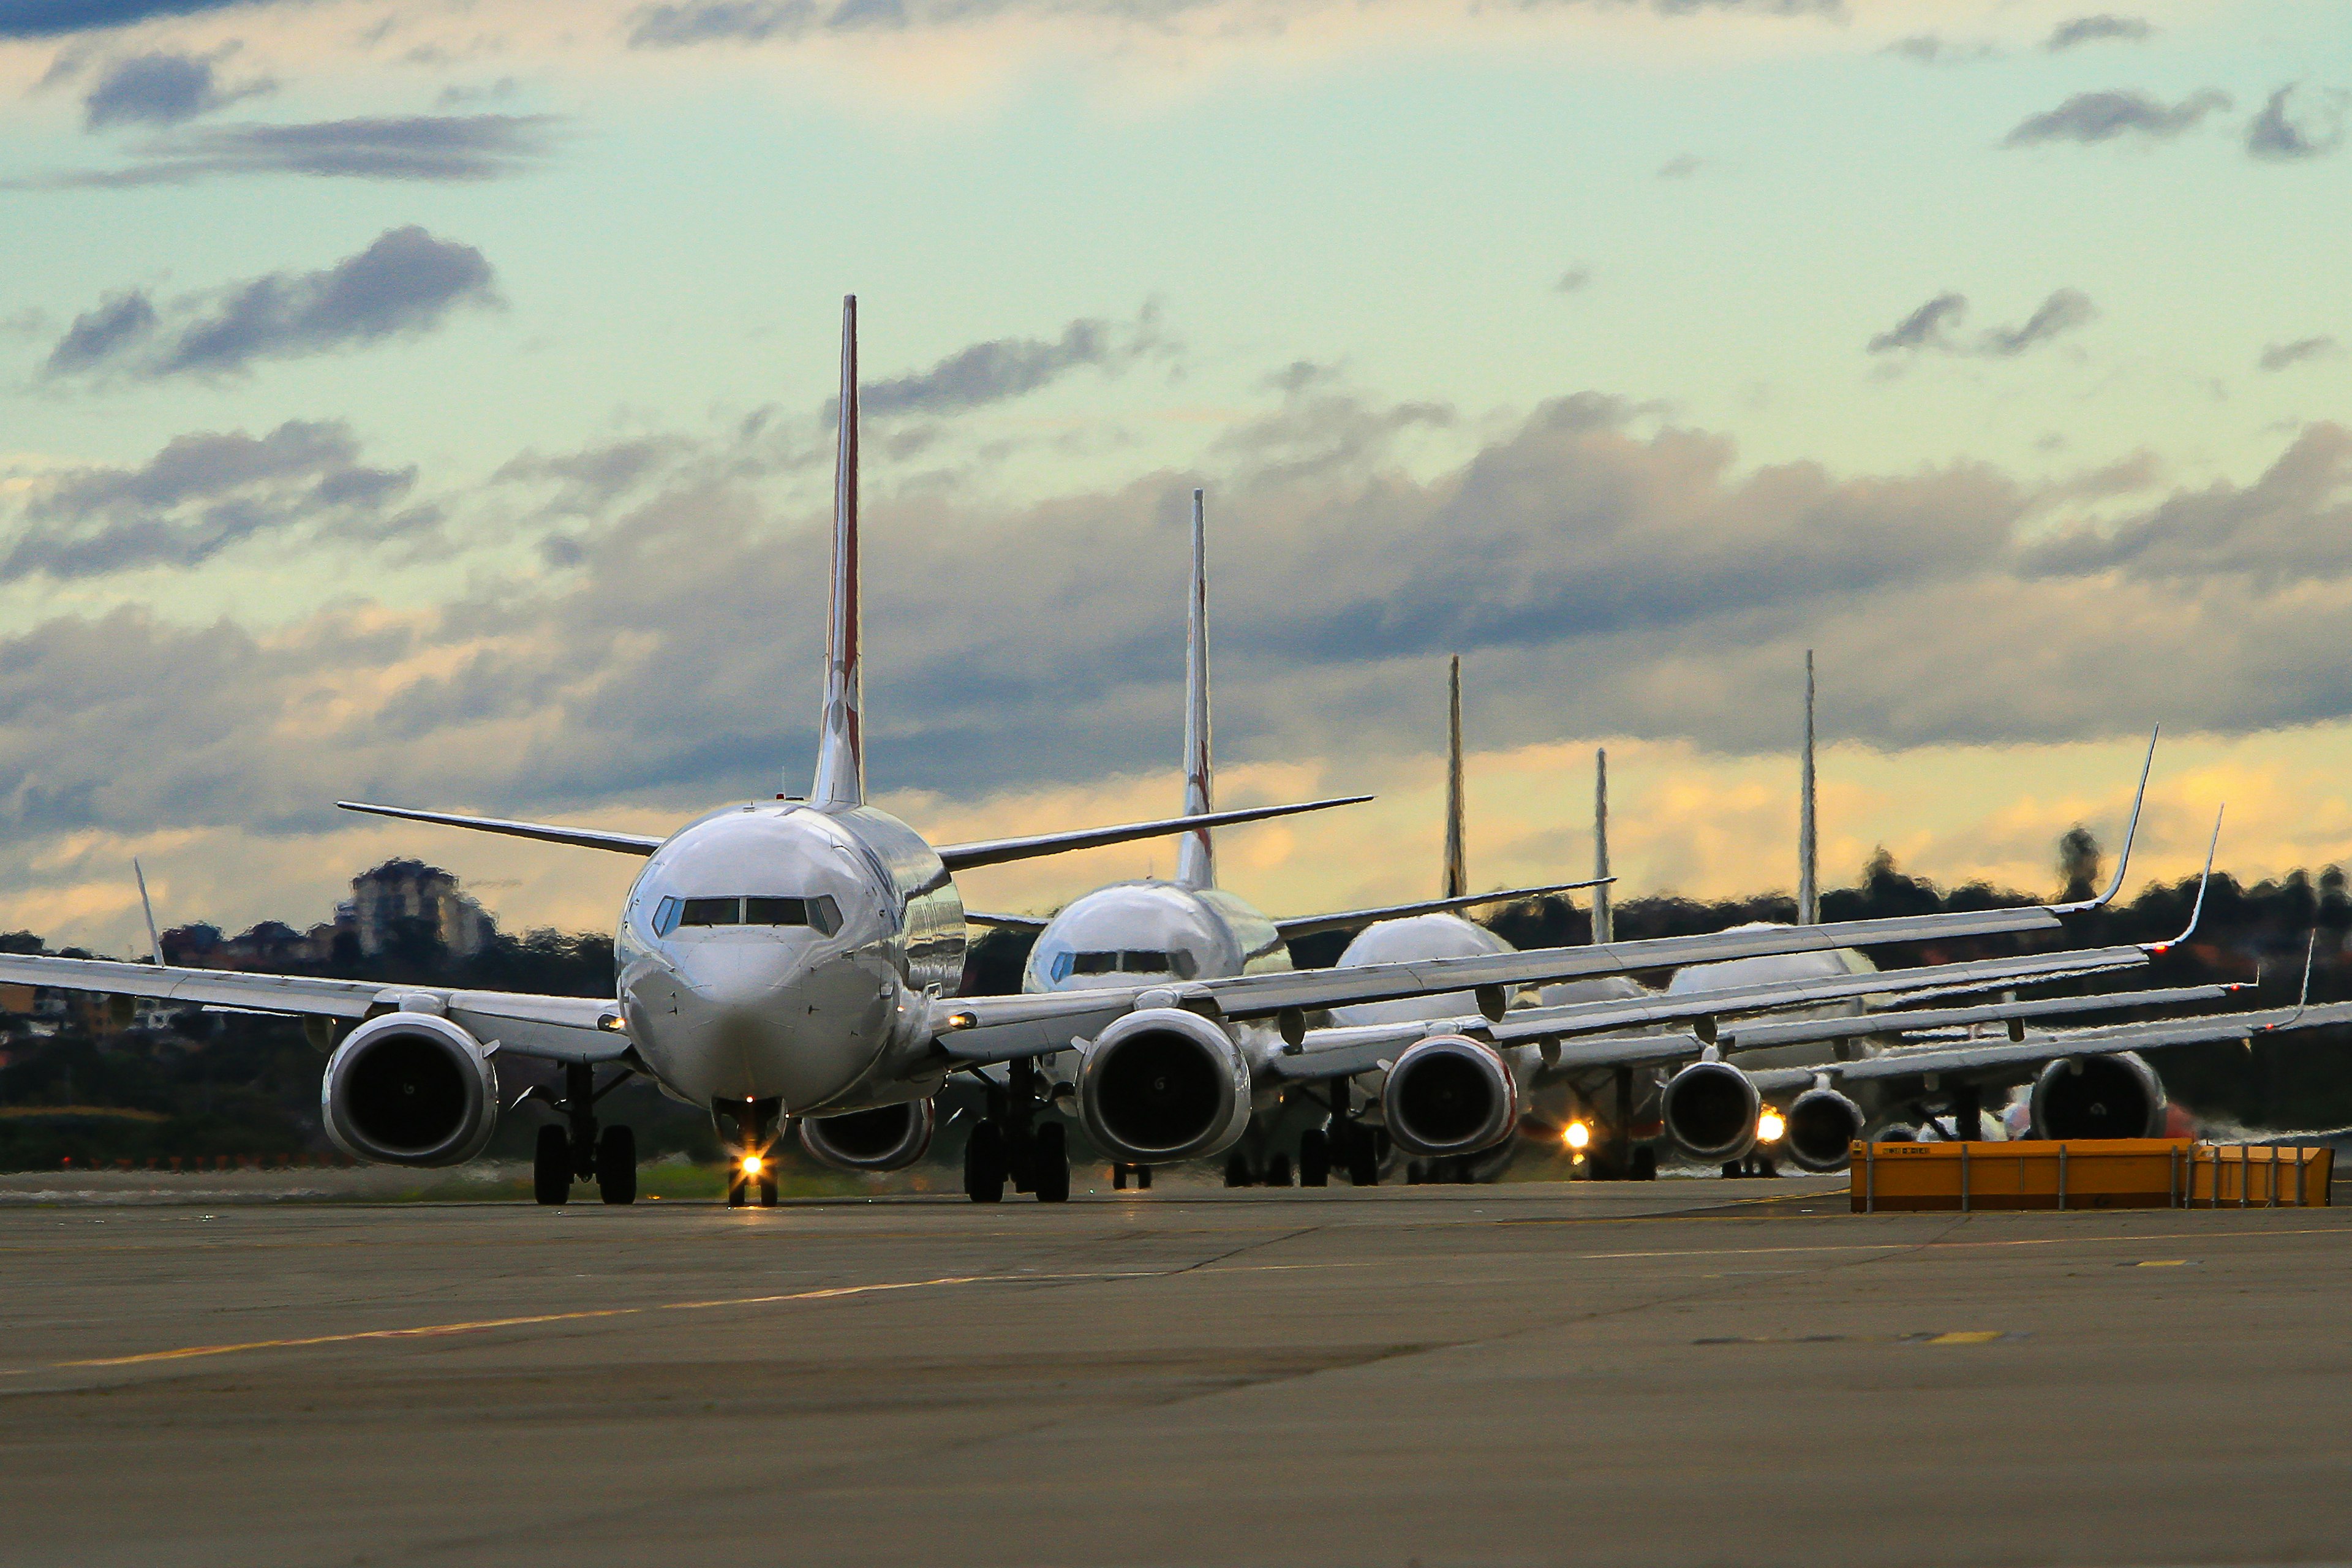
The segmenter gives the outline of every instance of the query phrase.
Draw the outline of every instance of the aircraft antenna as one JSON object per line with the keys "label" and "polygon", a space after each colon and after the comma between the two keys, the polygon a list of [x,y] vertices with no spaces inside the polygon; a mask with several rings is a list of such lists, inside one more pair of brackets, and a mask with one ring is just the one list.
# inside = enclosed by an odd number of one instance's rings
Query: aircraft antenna
{"label": "aircraft antenna", "polygon": [[862,736],[862,692],[858,509],[858,396],[856,296],[845,297],[831,592],[827,625],[825,689],[817,765],[811,798],[816,805],[859,805],[866,800]]}
{"label": "aircraft antenna", "polygon": [[[1196,489],[1192,496],[1190,582],[1187,622],[1184,816],[1212,813],[1213,793],[1203,490]],[[1214,852],[1212,830],[1206,826],[1191,829],[1181,838],[1176,879],[1183,887],[1206,889],[1215,886]]]}

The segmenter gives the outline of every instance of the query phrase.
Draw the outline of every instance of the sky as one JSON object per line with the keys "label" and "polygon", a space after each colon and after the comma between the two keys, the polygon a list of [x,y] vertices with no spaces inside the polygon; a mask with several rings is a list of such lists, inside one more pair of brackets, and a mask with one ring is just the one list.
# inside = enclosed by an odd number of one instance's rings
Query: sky
{"label": "sky", "polygon": [[[1618,893],[1744,894],[1792,885],[1803,652],[1820,664],[1824,875],[1847,880],[1877,846],[1937,880],[2053,888],[2055,838],[2079,820],[2114,843],[2150,729],[2164,726],[2137,881],[2190,874],[2226,799],[2222,863],[2249,878],[2346,859],[2352,777],[2352,33],[2333,5],[2242,0],[0,0],[0,923],[116,952],[142,945],[131,858],[144,862],[163,921],[324,920],[356,869],[405,853],[457,870],[506,926],[606,927],[635,862],[337,814],[339,796],[660,831],[722,802],[806,787],[817,707],[839,299],[856,292],[863,332],[869,776],[877,798],[938,841],[1160,815],[1177,805],[1185,511],[1207,492],[1221,805],[1368,791],[1375,804],[1224,836],[1226,882],[1275,913],[1417,897],[1438,879],[1445,658],[1464,657],[1474,882],[1560,880],[1590,866],[1592,752],[1609,749]],[[1045,910],[1108,878],[1170,868],[1172,847],[1150,845],[973,873],[972,906]]]}

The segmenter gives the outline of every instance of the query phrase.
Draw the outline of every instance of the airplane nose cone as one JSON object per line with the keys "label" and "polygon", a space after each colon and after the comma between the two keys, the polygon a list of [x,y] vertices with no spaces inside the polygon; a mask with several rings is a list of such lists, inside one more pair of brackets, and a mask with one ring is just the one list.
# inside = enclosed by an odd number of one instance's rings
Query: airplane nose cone
{"label": "airplane nose cone", "polygon": [[781,1100],[788,1110],[824,1103],[849,1087],[871,1062],[885,1037],[892,993],[879,979],[843,955],[819,960],[804,943],[713,942],[676,955],[676,1011],[659,1022],[666,1077],[697,1100]]}

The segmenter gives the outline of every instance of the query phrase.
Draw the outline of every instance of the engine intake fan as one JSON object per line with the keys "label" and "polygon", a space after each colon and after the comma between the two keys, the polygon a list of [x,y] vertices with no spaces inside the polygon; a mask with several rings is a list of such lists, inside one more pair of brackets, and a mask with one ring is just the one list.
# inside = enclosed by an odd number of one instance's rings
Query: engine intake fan
{"label": "engine intake fan", "polygon": [[919,1160],[929,1149],[936,1126],[932,1101],[921,1100],[828,1117],[802,1119],[796,1135],[803,1150],[821,1163],[838,1170],[852,1172],[888,1172],[903,1169]]}
{"label": "engine intake fan", "polygon": [[1381,1096],[1384,1122],[1391,1140],[1408,1153],[1425,1158],[1476,1153],[1508,1140],[1519,1122],[1521,1106],[1517,1080],[1505,1059],[1494,1047],[1462,1036],[1435,1036],[1418,1041],[1400,1055],[1386,1076]]}
{"label": "engine intake fan", "polygon": [[330,1058],[321,1080],[321,1115],[330,1138],[347,1153],[368,1162],[429,1167],[459,1164],[478,1155],[494,1132],[500,1102],[495,1068],[481,1043],[465,1028],[436,1014],[396,1012],[364,1022],[345,1037]]}
{"label": "engine intake fan", "polygon": [[1727,1162],[1743,1158],[1755,1148],[1760,1098],[1752,1079],[1737,1068],[1720,1061],[1701,1061],[1685,1068],[1667,1082],[1661,1096],[1661,1115],[1667,1131],[1681,1147],[1705,1162]]}

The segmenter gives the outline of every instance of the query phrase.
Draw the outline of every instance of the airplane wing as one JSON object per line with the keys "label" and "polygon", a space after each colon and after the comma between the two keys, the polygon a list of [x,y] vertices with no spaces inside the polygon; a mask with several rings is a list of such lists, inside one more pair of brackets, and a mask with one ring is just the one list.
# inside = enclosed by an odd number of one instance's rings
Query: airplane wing
{"label": "airplane wing", "polygon": [[1752,1021],[1722,1028],[1717,1038],[1727,1052],[1887,1034],[1914,1035],[2000,1022],[2020,1026],[2025,1019],[2146,1006],[2176,1005],[2224,999],[2245,987],[2242,984],[2211,985],[2153,989],[1993,1003],[1970,1007],[1883,1011],[1854,1017]]}
{"label": "airplane wing", "polygon": [[1373,798],[1368,795],[1195,815],[1070,832],[941,846],[936,851],[950,872],[1020,859],[1180,834],[1200,828],[1245,823],[1367,802]]}
{"label": "airplane wing", "polygon": [[1051,921],[1044,917],[995,913],[968,910],[963,913],[966,922],[972,925],[1032,932],[1041,932]]}
{"label": "airplane wing", "polygon": [[1664,968],[1740,957],[2042,931],[2061,924],[2049,907],[2030,907],[1869,920],[1800,927],[1776,927],[1574,947],[1080,991],[940,1000],[933,1005],[934,1038],[949,1058],[976,1064],[1065,1049],[1138,1006],[1179,1006],[1234,1021],[1277,1018],[1345,1004],[1472,991],[1492,1005],[1488,1016],[1500,1019],[1507,989],[1531,983]]}
{"label": "airplane wing", "polygon": [[649,857],[666,841],[662,837],[577,827],[433,812],[361,802],[337,801],[338,807],[346,811],[471,829],[565,845]]}
{"label": "airplane wing", "polygon": [[1616,879],[1604,877],[1555,884],[1507,889],[1310,916],[1279,919],[1273,922],[1285,942],[1322,932],[1432,913],[1450,912],[1492,903],[1506,903],[1605,885]]}
{"label": "airplane wing", "polygon": [[570,1061],[603,1061],[620,1058],[630,1048],[615,1002],[610,1000],[464,990],[381,982],[210,970],[33,955],[0,954],[0,981],[74,991],[152,998],[260,1013],[355,1021],[409,1005],[407,998],[429,996],[452,1018],[485,1042],[519,1054]]}

